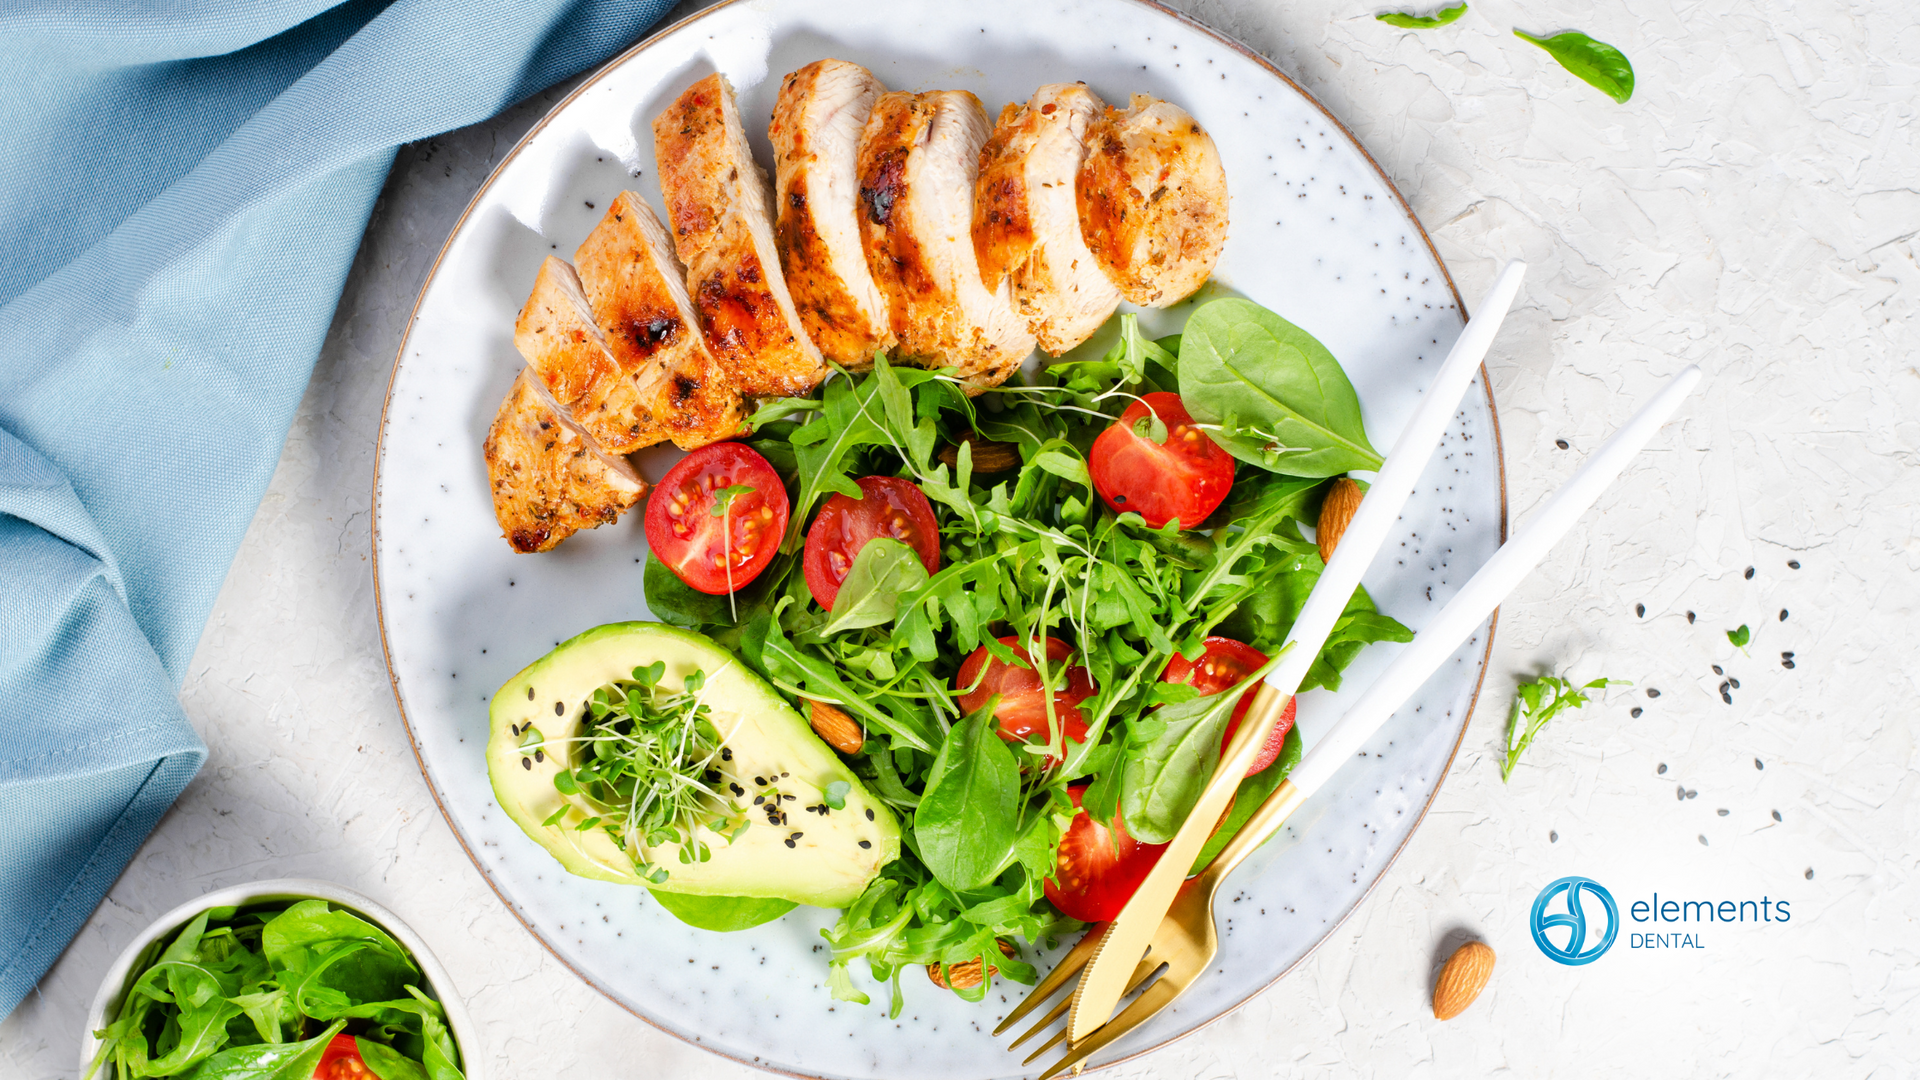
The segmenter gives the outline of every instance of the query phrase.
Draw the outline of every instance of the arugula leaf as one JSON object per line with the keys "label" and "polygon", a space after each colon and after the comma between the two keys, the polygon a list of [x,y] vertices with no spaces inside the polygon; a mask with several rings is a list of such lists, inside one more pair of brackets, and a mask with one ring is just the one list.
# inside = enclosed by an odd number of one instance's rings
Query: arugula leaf
{"label": "arugula leaf", "polygon": [[1341,367],[1324,345],[1297,326],[1250,301],[1228,298],[1207,302],[1194,311],[1183,332],[1179,362],[1180,397],[1193,417],[1220,445],[1240,460],[1274,471],[1302,477],[1327,477],[1354,470],[1372,471],[1383,463],[1368,441],[1357,396]]}
{"label": "arugula leaf", "polygon": [[1518,37],[1542,48],[1569,72],[1605,93],[1618,103],[1626,103],[1631,97],[1636,83],[1629,59],[1614,46],[1594,39],[1582,32],[1568,31],[1546,38],[1537,37],[1516,28],[1513,32]]}
{"label": "arugula leaf", "polygon": [[1469,8],[1465,2],[1441,9],[1431,16],[1418,16],[1408,13],[1395,12],[1376,14],[1376,19],[1396,27],[1407,29],[1422,29],[1435,28],[1448,25],[1456,21],[1464,15]]}
{"label": "arugula leaf", "polygon": [[1542,675],[1538,679],[1518,684],[1510,718],[1506,750],[1502,768],[1502,782],[1508,781],[1520,757],[1530,745],[1536,733],[1549,721],[1564,711],[1583,707],[1591,700],[1581,691],[1603,689],[1609,685],[1630,685],[1602,677],[1578,687],[1566,680],[1552,675]]}
{"label": "arugula leaf", "polygon": [[893,623],[898,614],[903,596],[914,593],[927,583],[929,576],[918,552],[902,541],[888,537],[878,537],[867,542],[857,553],[835,598],[830,619],[819,631],[826,636],[850,630]]}
{"label": "arugula leaf", "polygon": [[1000,869],[1018,837],[1020,770],[1012,749],[999,737],[991,706],[978,710],[950,729],[928,774],[927,786],[913,815],[913,830],[921,859],[936,879],[955,890],[975,889],[989,882]]}
{"label": "arugula leaf", "polygon": [[701,929],[717,932],[731,932],[748,929],[781,917],[798,906],[792,901],[767,898],[708,896],[653,890],[649,893],[660,906],[682,922]]}

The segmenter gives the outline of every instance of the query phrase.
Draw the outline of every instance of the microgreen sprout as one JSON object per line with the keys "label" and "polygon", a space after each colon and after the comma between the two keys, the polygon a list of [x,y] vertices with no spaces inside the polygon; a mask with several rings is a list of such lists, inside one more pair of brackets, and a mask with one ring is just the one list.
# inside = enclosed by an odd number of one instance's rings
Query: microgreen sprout
{"label": "microgreen sprout", "polygon": [[1727,632],[1727,637],[1730,643],[1741,650],[1743,654],[1747,652],[1747,646],[1751,639],[1751,633],[1748,625],[1743,624],[1736,629]]}

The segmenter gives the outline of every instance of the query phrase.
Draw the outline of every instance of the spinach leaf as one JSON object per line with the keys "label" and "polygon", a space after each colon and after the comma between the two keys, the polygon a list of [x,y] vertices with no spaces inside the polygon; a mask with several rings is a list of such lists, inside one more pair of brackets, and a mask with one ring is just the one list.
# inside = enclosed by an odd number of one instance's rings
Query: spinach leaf
{"label": "spinach leaf", "polygon": [[369,1039],[356,1037],[355,1043],[363,1061],[371,1072],[381,1080],[430,1080],[426,1071],[420,1063],[381,1043]]}
{"label": "spinach leaf", "polygon": [[1630,61],[1619,49],[1577,31],[1567,31],[1548,38],[1537,37],[1515,28],[1515,35],[1543,49],[1569,72],[1605,93],[1618,103],[1628,102],[1634,90],[1635,80]]}
{"label": "spinach leaf", "polygon": [[1244,779],[1237,789],[1234,800],[1218,828],[1203,846],[1190,872],[1195,875],[1212,862],[1298,763],[1302,755],[1303,745],[1297,724],[1287,735],[1280,753],[1274,763],[1259,773]]}
{"label": "spinach leaf", "polygon": [[731,623],[733,618],[727,596],[702,593],[687,585],[653,553],[649,550],[643,574],[643,588],[645,601],[652,614],[661,621],[674,626],[693,628],[704,624]]}
{"label": "spinach leaf", "polygon": [[1383,460],[1368,442],[1357,395],[1335,358],[1314,337],[1276,314],[1246,300],[1229,298],[1209,302],[1196,309],[1183,332],[1178,369],[1181,399],[1201,426],[1234,457],[1269,470],[1300,477],[1327,477],[1350,471],[1377,469]]}
{"label": "spinach leaf", "polygon": [[1456,21],[1466,13],[1468,6],[1465,2],[1439,10],[1432,16],[1418,16],[1407,13],[1394,12],[1377,14],[1376,19],[1396,27],[1407,29],[1427,29],[1448,25]]}
{"label": "spinach leaf", "polygon": [[939,882],[955,890],[977,889],[991,881],[1003,865],[1018,836],[1020,777],[1014,751],[997,735],[997,723],[989,706],[973,713],[950,729],[929,772],[927,785],[912,821],[921,859]]}
{"label": "spinach leaf", "polygon": [[830,619],[819,631],[827,636],[848,630],[892,623],[897,615],[902,597],[924,586],[930,578],[917,551],[902,541],[887,537],[879,537],[869,541],[859,550],[835,598]]}
{"label": "spinach leaf", "polygon": [[681,921],[697,928],[717,932],[731,932],[751,928],[781,917],[798,905],[788,900],[747,897],[707,896],[652,890],[651,895],[662,907]]}
{"label": "spinach leaf", "polygon": [[1146,844],[1170,842],[1195,805],[1220,760],[1222,737],[1233,708],[1243,694],[1278,665],[1277,655],[1236,686],[1220,692],[1161,707],[1149,715],[1158,731],[1145,745],[1134,749],[1123,766],[1120,783],[1120,806],[1128,832]]}
{"label": "spinach leaf", "polygon": [[298,1043],[258,1044],[226,1049],[206,1059],[185,1076],[186,1080],[310,1080],[328,1043],[345,1025],[345,1021],[336,1021],[313,1039]]}
{"label": "spinach leaf", "polygon": [[297,902],[265,924],[261,932],[262,953],[274,967],[298,974],[305,974],[316,960],[320,946],[349,941],[367,941],[396,958],[410,970],[416,971],[406,953],[385,931],[346,911],[332,910],[326,900],[312,899]]}

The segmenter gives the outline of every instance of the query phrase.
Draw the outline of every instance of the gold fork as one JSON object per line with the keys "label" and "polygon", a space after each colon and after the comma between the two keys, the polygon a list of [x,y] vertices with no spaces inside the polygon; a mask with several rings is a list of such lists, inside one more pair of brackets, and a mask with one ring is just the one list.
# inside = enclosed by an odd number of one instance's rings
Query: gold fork
{"label": "gold fork", "polygon": [[[1212,905],[1221,884],[1247,856],[1271,836],[1305,798],[1305,792],[1284,780],[1204,871],[1184,882],[1124,991],[1130,995],[1158,971],[1160,977],[1114,1018],[1072,1047],[1065,1057],[1039,1076],[1045,1080],[1077,1065],[1165,1008],[1207,969],[1219,950]],[[1087,965],[1098,948],[1104,926],[1089,932],[1028,996],[993,1031],[997,1037],[1064,988]],[[1068,996],[1008,1046],[1012,1050],[1061,1019],[1072,1001]],[[1064,1027],[1023,1061],[1028,1065],[1066,1039],[1068,1034]]]}

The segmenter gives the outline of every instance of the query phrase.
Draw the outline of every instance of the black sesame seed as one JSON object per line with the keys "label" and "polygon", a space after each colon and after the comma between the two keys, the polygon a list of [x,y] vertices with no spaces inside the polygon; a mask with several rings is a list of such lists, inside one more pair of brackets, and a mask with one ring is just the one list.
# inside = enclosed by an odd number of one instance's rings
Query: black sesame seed
{"label": "black sesame seed", "polygon": [[1805,872],[1805,878],[1810,881],[1814,876],[1814,872],[1812,868],[1808,868]]}
{"label": "black sesame seed", "polygon": [[790,839],[798,839],[800,838],[805,834],[801,831],[795,831],[790,835]]}
{"label": "black sesame seed", "polygon": [[1798,560],[1789,560],[1787,566],[1791,569],[1797,570],[1801,568],[1801,565]]}
{"label": "black sesame seed", "polygon": [[1660,763],[1657,768],[1657,774],[1663,775],[1668,771],[1668,766],[1664,763]]}
{"label": "black sesame seed", "polygon": [[1684,801],[1686,797],[1686,790],[1684,785],[1678,785],[1676,791],[1676,797],[1677,801]]}
{"label": "black sesame seed", "polygon": [[1780,823],[1783,819],[1781,813],[1776,809],[1771,812],[1772,819]]}
{"label": "black sesame seed", "polygon": [[875,820],[875,813],[873,809],[869,808],[865,810],[865,817],[870,821]]}
{"label": "black sesame seed", "polygon": [[1730,692],[1723,689],[1721,693],[1721,697],[1724,703],[1730,705],[1734,703]]}
{"label": "black sesame seed", "polygon": [[1738,690],[1741,686],[1740,681],[1735,677],[1729,677],[1728,681],[1730,684],[1732,689]]}
{"label": "black sesame seed", "polygon": [[733,757],[731,749],[727,747],[723,747],[721,751],[721,756],[723,761],[731,761]]}
{"label": "black sesame seed", "polygon": [[1728,816],[1730,812],[1727,808],[1721,808],[1716,810],[1717,816],[1724,817]]}
{"label": "black sesame seed", "polygon": [[1653,688],[1648,688],[1645,695],[1649,698],[1658,698],[1661,694],[1660,690]]}
{"label": "black sesame seed", "polygon": [[1708,846],[1708,839],[1702,834],[1698,836],[1699,843],[1703,846]]}
{"label": "black sesame seed", "polygon": [[1645,616],[1646,610],[1644,603],[1637,603],[1635,607],[1636,615],[1643,618]]}
{"label": "black sesame seed", "polygon": [[527,690],[527,696],[529,701],[534,700],[535,694],[535,690],[533,687],[529,686]]}
{"label": "black sesame seed", "polygon": [[797,801],[797,796],[789,794],[779,796],[788,801]]}
{"label": "black sesame seed", "polygon": [[870,841],[866,840],[860,840],[857,845],[863,849],[870,849],[872,845]]}
{"label": "black sesame seed", "polygon": [[754,778],[756,785],[764,786],[767,784],[767,780],[763,777],[759,776],[755,776]]}
{"label": "black sesame seed", "polygon": [[1782,622],[1787,621],[1789,614],[1788,609],[1782,608],[1779,613],[1778,621]]}
{"label": "black sesame seed", "polygon": [[536,749],[534,753],[533,757],[536,762],[544,763],[544,752],[540,749]]}
{"label": "black sesame seed", "polygon": [[1715,675],[1725,675],[1724,671],[1720,665],[1716,664],[1711,667]]}
{"label": "black sesame seed", "polygon": [[1639,718],[1643,713],[1643,708],[1637,706],[1630,710],[1630,716],[1634,718]]}
{"label": "black sesame seed", "polygon": [[753,805],[762,805],[765,801],[765,795],[756,795],[753,801]]}
{"label": "black sesame seed", "polygon": [[786,839],[784,845],[791,849],[797,847],[796,842],[792,839]]}
{"label": "black sesame seed", "polygon": [[1792,651],[1783,651],[1782,654],[1783,659],[1793,659],[1796,654]]}
{"label": "black sesame seed", "polygon": [[1791,660],[1782,660],[1782,666],[1786,669],[1792,670],[1796,667],[1795,662]]}
{"label": "black sesame seed", "polygon": [[1744,573],[1744,579],[1751,580],[1755,575],[1755,567],[1749,566]]}
{"label": "black sesame seed", "polygon": [[556,715],[564,715],[564,706],[562,702],[556,701],[554,704],[554,711]]}
{"label": "black sesame seed", "polygon": [[523,768],[529,770],[532,768],[532,759],[523,756],[522,760]]}
{"label": "black sesame seed", "polygon": [[744,795],[745,789],[738,784],[730,782],[729,785],[730,790],[737,796]]}
{"label": "black sesame seed", "polygon": [[783,771],[778,775],[782,778],[790,777],[791,773]]}
{"label": "black sesame seed", "polygon": [[1558,837],[1557,831],[1550,830],[1550,842],[1557,843]]}
{"label": "black sesame seed", "polygon": [[1760,758],[1755,757],[1754,763],[1756,770],[1761,770],[1765,768]]}
{"label": "black sesame seed", "polygon": [[1730,684],[1728,680],[1723,680],[1718,689],[1722,696],[1726,696]]}
{"label": "black sesame seed", "polygon": [[1569,442],[1563,438],[1555,440],[1555,445],[1561,450],[1569,449]]}
{"label": "black sesame seed", "polygon": [[1689,799],[1696,798],[1698,794],[1697,789],[1688,789],[1685,796]]}
{"label": "black sesame seed", "polygon": [[1686,616],[1687,620],[1690,625],[1695,623],[1696,615],[1694,611],[1687,611]]}
{"label": "black sesame seed", "polygon": [[710,783],[716,783],[721,779],[721,775],[717,770],[709,769],[703,773],[703,778]]}

